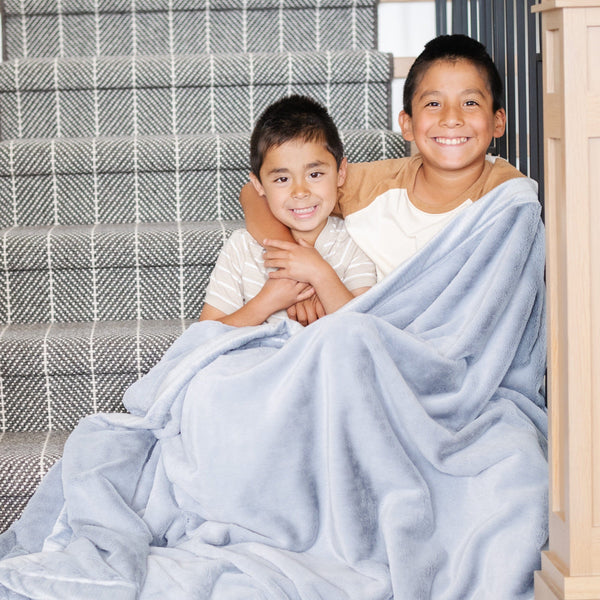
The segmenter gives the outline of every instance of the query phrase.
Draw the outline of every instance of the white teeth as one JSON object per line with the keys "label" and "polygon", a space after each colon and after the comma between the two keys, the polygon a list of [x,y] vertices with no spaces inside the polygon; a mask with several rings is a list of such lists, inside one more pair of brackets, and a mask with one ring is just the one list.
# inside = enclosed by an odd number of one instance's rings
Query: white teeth
{"label": "white teeth", "polygon": [[453,138],[444,138],[439,137],[435,138],[436,141],[437,142],[444,145],[457,145],[462,143],[466,143],[468,138],[467,137]]}
{"label": "white teeth", "polygon": [[298,209],[292,209],[295,214],[304,214],[309,213],[313,211],[315,207],[313,206],[310,207]]}

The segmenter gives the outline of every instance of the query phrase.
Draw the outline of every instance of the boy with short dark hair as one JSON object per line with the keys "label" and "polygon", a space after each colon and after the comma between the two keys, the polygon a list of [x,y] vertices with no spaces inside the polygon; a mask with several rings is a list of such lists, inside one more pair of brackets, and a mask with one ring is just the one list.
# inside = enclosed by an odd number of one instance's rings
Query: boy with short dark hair
{"label": "boy with short dark hair", "polygon": [[[523,175],[504,160],[486,156],[491,140],[504,134],[506,114],[502,106],[502,85],[497,70],[482,44],[464,35],[446,35],[432,39],[410,69],[404,88],[404,109],[398,117],[405,140],[415,142],[420,153],[413,157],[348,165],[346,180],[339,190],[338,202],[348,230],[354,240],[376,264],[380,280],[423,247],[461,211],[503,182]],[[240,198],[245,211],[248,230],[259,240],[266,238],[289,239],[289,233],[278,223],[268,217],[268,208],[247,185]],[[308,312],[298,319],[309,323],[320,315],[319,305],[314,302],[298,306]]]}
{"label": "boy with short dark hair", "polygon": [[251,181],[256,193],[266,199],[270,213],[289,229],[293,241],[267,240],[268,255],[265,259],[262,248],[245,229],[235,231],[222,249],[210,279],[200,320],[217,320],[235,326],[254,325],[285,318],[288,306],[318,293],[326,313],[331,313],[373,285],[376,280],[374,265],[350,238],[341,219],[330,215],[336,203],[338,187],[344,183],[347,164],[343,154],[343,146],[333,120],[322,106],[307,97],[291,96],[272,104],[258,120],[251,138]]}

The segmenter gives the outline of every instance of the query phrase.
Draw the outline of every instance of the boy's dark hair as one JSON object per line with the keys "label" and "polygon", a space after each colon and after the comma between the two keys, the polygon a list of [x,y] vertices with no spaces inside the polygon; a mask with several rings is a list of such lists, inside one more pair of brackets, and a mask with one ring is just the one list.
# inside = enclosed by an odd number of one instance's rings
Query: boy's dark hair
{"label": "boy's dark hair", "polygon": [[325,107],[309,97],[298,95],[292,95],[281,99],[270,105],[262,114],[256,123],[251,136],[250,147],[250,160],[252,173],[260,179],[260,172],[266,152],[270,149],[289,141],[299,139],[305,142],[322,142],[326,148],[334,157],[339,169],[343,156],[343,145],[336,126]]}
{"label": "boy's dark hair", "polygon": [[503,84],[497,69],[483,44],[468,36],[461,34],[441,35],[428,42],[409,70],[405,83],[403,93],[403,107],[405,112],[412,117],[412,102],[416,89],[425,73],[432,64],[439,61],[454,61],[462,59],[470,61],[474,66],[483,72],[493,99],[493,108],[494,112],[503,107]]}

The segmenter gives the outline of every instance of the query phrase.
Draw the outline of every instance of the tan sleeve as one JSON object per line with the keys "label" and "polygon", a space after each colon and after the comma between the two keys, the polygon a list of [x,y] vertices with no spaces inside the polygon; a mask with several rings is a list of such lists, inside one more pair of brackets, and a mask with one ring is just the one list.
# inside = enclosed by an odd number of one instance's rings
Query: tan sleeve
{"label": "tan sleeve", "polygon": [[468,199],[474,202],[480,199],[486,194],[501,184],[511,179],[518,177],[523,177],[524,175],[508,162],[504,159],[498,157],[494,162],[486,160],[483,172],[477,180],[458,198],[460,203]]}
{"label": "tan sleeve", "polygon": [[478,199],[501,184],[511,179],[519,177],[525,177],[522,173],[506,160],[498,157],[493,164],[488,176],[484,182],[480,194],[478,198],[472,198],[472,200]]}
{"label": "tan sleeve", "polygon": [[349,163],[346,180],[338,193],[338,204],[335,212],[345,217],[367,206],[379,195],[392,187],[406,187],[406,180],[409,175],[411,158],[402,158],[363,163]]}

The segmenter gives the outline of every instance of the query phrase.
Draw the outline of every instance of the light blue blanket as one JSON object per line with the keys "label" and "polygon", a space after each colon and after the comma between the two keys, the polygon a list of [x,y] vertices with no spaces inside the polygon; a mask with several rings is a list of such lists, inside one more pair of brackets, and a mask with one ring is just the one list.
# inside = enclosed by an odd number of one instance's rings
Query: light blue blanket
{"label": "light blue blanket", "polygon": [[131,414],[100,414],[84,419],[68,439],[63,459],[48,474],[20,520],[0,538],[0,597],[67,600],[194,599],[410,600],[531,599],[533,577],[547,534],[546,412],[540,390],[545,372],[544,239],[535,184],[526,178],[509,181],[461,213],[432,243],[377,286],[339,311],[304,329],[293,322],[236,329],[213,322],[195,323],[177,340],[154,369],[126,392],[125,403]]}

